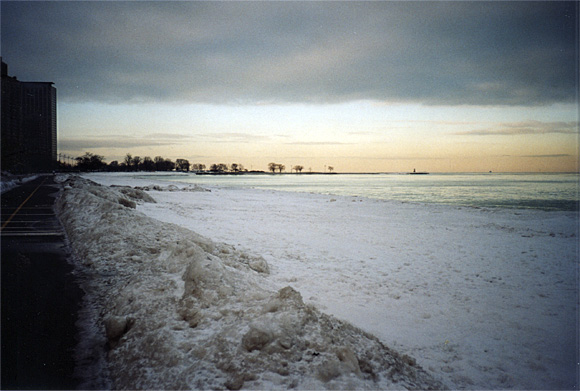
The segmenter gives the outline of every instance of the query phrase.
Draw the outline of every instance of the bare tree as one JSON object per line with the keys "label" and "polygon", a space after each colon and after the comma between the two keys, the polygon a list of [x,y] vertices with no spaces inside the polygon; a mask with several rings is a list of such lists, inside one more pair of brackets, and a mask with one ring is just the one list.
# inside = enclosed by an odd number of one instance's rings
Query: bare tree
{"label": "bare tree", "polygon": [[242,164],[234,163],[232,163],[230,167],[232,172],[239,172],[244,171],[244,168]]}
{"label": "bare tree", "polygon": [[121,170],[121,166],[120,166],[118,161],[117,160],[113,160],[115,161],[110,162],[107,168],[109,172],[110,171],[116,172]]}
{"label": "bare tree", "polygon": [[328,170],[329,172],[333,172],[334,171],[334,167],[332,166],[328,166]]}
{"label": "bare tree", "polygon": [[292,168],[297,172],[300,172],[301,173],[304,168],[304,167],[300,165],[297,165]]}
{"label": "bare tree", "polygon": [[190,164],[188,160],[186,159],[176,159],[176,169],[188,172],[190,167]]}
{"label": "bare tree", "polygon": [[218,163],[220,164],[212,164],[210,167],[210,171],[213,172],[224,172],[229,171],[228,165],[223,163]]}
{"label": "bare tree", "polygon": [[160,156],[156,156],[154,159],[156,170],[161,171],[172,171],[175,167],[175,163],[173,162],[169,159],[164,159],[164,158]]}
{"label": "bare tree", "polygon": [[139,156],[134,156],[132,159],[132,165],[135,171],[139,169],[139,166],[142,161],[141,157]]}
{"label": "bare tree", "polygon": [[124,162],[127,170],[131,170],[131,169],[133,158],[131,154],[127,153],[127,154],[124,159]]}
{"label": "bare tree", "polygon": [[272,173],[276,173],[275,172],[278,167],[278,164],[272,162],[268,164],[268,168]]}
{"label": "bare tree", "polygon": [[165,159],[161,156],[156,156],[154,159],[154,161],[155,167],[157,171],[165,171]]}
{"label": "bare tree", "polygon": [[82,156],[76,157],[75,159],[77,163],[76,166],[79,170],[84,171],[94,171],[103,169],[107,164],[103,162],[104,158],[103,156],[87,152]]}
{"label": "bare tree", "polygon": [[278,164],[277,170],[278,169],[280,174],[281,173],[283,173],[281,172],[285,170],[285,165],[281,164]]}
{"label": "bare tree", "polygon": [[142,162],[141,164],[141,168],[145,171],[155,171],[156,166],[155,163],[151,157],[147,156],[145,157],[144,157]]}

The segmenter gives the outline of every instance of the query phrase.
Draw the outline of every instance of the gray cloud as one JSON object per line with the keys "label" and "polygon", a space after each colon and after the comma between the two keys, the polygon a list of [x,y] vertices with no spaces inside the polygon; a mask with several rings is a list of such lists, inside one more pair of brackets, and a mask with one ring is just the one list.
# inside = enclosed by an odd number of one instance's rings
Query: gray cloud
{"label": "gray cloud", "polygon": [[200,139],[214,142],[237,143],[248,143],[262,141],[266,141],[271,140],[269,136],[258,135],[249,133],[233,132],[222,132],[220,133],[215,133],[199,134],[197,135]]}
{"label": "gray cloud", "polygon": [[556,158],[569,157],[572,155],[568,154],[547,154],[543,155],[523,155],[520,157],[533,158]]}
{"label": "gray cloud", "polygon": [[152,146],[159,146],[180,144],[182,139],[181,136],[173,140],[165,135],[162,139],[154,135],[150,138],[146,136],[141,138],[125,136],[104,136],[94,137],[72,138],[63,137],[58,139],[59,148],[65,150],[85,150],[107,148],[128,148]]}
{"label": "gray cloud", "polygon": [[191,136],[182,134],[172,133],[151,133],[147,135],[149,138],[157,140],[180,140],[184,139],[191,138]]}
{"label": "gray cloud", "polygon": [[492,128],[467,131],[452,133],[456,135],[478,136],[501,135],[525,135],[548,134],[558,133],[561,134],[578,134],[578,122],[571,121],[571,122],[558,121],[554,122],[530,121],[523,121],[525,122],[505,123],[499,124]]}
{"label": "gray cloud", "polygon": [[2,27],[2,52],[11,72],[23,80],[47,80],[55,82],[61,100],[118,102],[171,101],[221,103],[264,103],[303,102],[328,103],[360,99],[415,102],[438,105],[535,105],[574,101],[576,62],[575,46],[576,2],[3,2],[1,6]]}

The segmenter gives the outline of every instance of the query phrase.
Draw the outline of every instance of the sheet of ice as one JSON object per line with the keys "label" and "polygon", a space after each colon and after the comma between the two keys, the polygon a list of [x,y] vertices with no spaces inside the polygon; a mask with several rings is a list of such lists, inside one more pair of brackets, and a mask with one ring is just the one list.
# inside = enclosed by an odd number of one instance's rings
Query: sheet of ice
{"label": "sheet of ice", "polygon": [[[578,343],[577,339],[578,299],[578,216],[574,213],[492,209],[478,209],[390,202],[353,197],[341,197],[268,191],[212,188],[210,192],[150,192],[157,202],[139,205],[138,210],[158,220],[176,224],[266,259],[271,269],[270,280],[278,287],[290,285],[302,294],[305,301],[376,336],[386,344],[417,359],[418,363],[451,388],[476,389],[572,389],[578,387]],[[151,181],[133,179],[125,175],[95,175],[86,176],[103,184],[150,185]]]}
{"label": "sheet of ice", "polygon": [[269,276],[269,266],[261,256],[218,243],[179,226],[158,221],[135,210],[135,206],[156,201],[140,190],[103,186],[75,177],[65,180],[56,208],[67,233],[86,295],[83,312],[81,342],[77,352],[84,380],[82,388],[149,389],[273,389],[286,388],[309,389],[427,389],[440,388],[441,384],[419,367],[414,359],[391,350],[373,336],[347,323],[322,313],[313,306],[305,304],[300,293],[288,286],[280,288]]}

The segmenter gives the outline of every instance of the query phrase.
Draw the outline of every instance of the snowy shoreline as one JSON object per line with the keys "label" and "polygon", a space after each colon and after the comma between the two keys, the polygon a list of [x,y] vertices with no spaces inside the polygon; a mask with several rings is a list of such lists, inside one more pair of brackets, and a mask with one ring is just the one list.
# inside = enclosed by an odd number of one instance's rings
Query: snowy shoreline
{"label": "snowy shoreline", "polygon": [[59,178],[63,183],[63,191],[57,201],[56,208],[67,233],[80,281],[86,293],[79,323],[82,329],[76,358],[80,365],[78,375],[83,381],[80,388],[147,389],[261,389],[284,388],[310,389],[437,389],[443,386],[419,367],[414,359],[391,350],[373,336],[349,324],[322,313],[313,306],[305,304],[299,292],[288,286],[279,289],[268,280],[269,267],[263,258],[211,240],[179,226],[154,220],[135,210],[137,205],[156,202],[143,191],[124,187],[108,187],[77,177]]}
{"label": "snowy shoreline", "polygon": [[[343,197],[269,191],[214,188],[210,191],[148,191],[157,203],[138,203],[137,210],[157,220],[178,225],[218,242],[227,243],[250,258],[265,258],[271,273],[265,279],[271,288],[277,290],[289,285],[301,293],[304,302],[377,336],[384,344],[416,359],[417,363],[450,388],[475,389],[571,389],[576,385],[577,253],[577,214],[569,212],[491,210],[397,203],[354,197]],[[92,174],[85,177],[105,185],[147,186],[154,184],[168,190],[169,182],[134,179],[130,175]]]}

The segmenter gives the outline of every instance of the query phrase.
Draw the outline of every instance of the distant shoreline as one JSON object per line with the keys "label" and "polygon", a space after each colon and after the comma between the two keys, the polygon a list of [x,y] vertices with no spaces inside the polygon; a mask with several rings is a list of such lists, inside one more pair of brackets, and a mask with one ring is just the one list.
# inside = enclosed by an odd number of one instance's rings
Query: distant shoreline
{"label": "distant shoreline", "polygon": [[[245,176],[250,175],[263,176],[267,175],[272,176],[284,175],[288,176],[313,175],[414,175],[428,174],[431,175],[580,175],[580,172],[499,172],[428,172],[419,172],[415,173],[411,172],[322,172],[300,172],[302,173],[291,172],[275,173],[263,171],[223,172],[216,172],[204,171],[202,172],[192,171],[113,171],[101,170],[89,171],[69,170],[57,171],[64,174],[69,173],[74,174],[107,173],[144,174],[186,175],[213,176]],[[3,182],[7,178],[12,176],[3,171],[2,176]],[[21,176],[14,175],[13,177],[24,177],[27,175]],[[28,174],[31,176],[36,174]]]}
{"label": "distant shoreline", "polygon": [[[285,175],[365,175],[497,175],[545,175],[572,174],[579,175],[580,172],[415,172],[417,173],[409,172],[330,172],[304,172],[298,173],[292,172],[274,173],[263,171],[233,172],[200,172],[192,171],[186,172],[178,171],[168,172],[171,173],[178,173],[198,175],[229,176],[260,175],[268,175],[272,176]],[[146,171],[137,171],[134,173],[146,173]],[[150,173],[164,172],[166,171],[154,171]]]}
{"label": "distant shoreline", "polygon": [[333,172],[329,173],[321,172],[310,172],[296,173],[294,172],[290,173],[286,172],[280,173],[274,173],[262,171],[235,172],[200,172],[190,171],[190,173],[197,175],[234,175],[232,176],[241,175],[335,175],[340,174]]}

